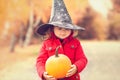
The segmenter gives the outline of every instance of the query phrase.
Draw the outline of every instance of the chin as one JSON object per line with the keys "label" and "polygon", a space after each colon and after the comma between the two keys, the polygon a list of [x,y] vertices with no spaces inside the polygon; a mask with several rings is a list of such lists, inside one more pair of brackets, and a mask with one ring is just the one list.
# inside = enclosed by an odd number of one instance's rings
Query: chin
{"label": "chin", "polygon": [[65,39],[67,37],[62,37],[59,39]]}

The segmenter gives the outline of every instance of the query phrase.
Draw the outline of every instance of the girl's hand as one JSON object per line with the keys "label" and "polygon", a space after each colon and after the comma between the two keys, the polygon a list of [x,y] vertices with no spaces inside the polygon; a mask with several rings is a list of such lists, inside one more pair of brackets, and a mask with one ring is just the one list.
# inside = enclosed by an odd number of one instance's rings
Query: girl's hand
{"label": "girl's hand", "polygon": [[44,71],[43,76],[45,79],[46,80],[58,80],[56,79],[52,76],[51,76],[47,74],[49,73],[45,72]]}
{"label": "girl's hand", "polygon": [[77,68],[76,65],[71,65],[71,69],[67,72],[66,77],[69,77],[73,75],[77,72]]}

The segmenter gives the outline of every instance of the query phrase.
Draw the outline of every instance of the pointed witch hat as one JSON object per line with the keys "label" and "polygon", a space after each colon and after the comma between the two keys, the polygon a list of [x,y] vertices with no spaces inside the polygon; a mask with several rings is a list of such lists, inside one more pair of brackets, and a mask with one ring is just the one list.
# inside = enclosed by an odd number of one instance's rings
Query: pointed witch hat
{"label": "pointed witch hat", "polygon": [[36,30],[37,33],[41,35],[45,35],[45,33],[50,27],[57,26],[63,28],[65,28],[75,30],[84,30],[84,28],[76,25],[73,25],[71,18],[69,14],[63,1],[64,0],[53,0],[52,8],[51,15],[49,23],[38,26],[38,28]]}

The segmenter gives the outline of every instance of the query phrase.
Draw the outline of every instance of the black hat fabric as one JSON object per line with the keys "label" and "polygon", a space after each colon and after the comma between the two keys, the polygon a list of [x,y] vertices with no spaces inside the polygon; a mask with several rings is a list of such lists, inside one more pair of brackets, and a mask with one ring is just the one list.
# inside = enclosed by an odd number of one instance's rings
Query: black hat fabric
{"label": "black hat fabric", "polygon": [[37,28],[37,33],[41,35],[45,35],[45,33],[48,29],[49,28],[55,26],[57,26],[63,28],[71,29],[76,30],[84,30],[84,28],[73,24],[70,16],[67,10],[63,0],[53,0],[52,9],[49,23],[41,25]]}

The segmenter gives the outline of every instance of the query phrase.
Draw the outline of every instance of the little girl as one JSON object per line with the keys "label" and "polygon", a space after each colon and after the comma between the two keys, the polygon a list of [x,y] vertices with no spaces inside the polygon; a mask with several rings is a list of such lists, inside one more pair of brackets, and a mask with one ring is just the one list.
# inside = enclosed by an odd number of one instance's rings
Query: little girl
{"label": "little girl", "polygon": [[[42,80],[80,80],[80,76],[79,74],[85,67],[87,63],[87,59],[84,53],[81,45],[79,40],[74,37],[73,38],[74,30],[80,30],[84,28],[73,25],[71,19],[68,14],[64,4],[63,0],[53,0],[54,3],[53,4],[52,15],[48,24],[46,24],[39,26],[36,30],[37,33],[41,35],[47,35],[48,38],[45,40],[44,41],[40,50],[39,54],[37,58],[36,67],[37,67],[37,71]],[[65,77],[61,79],[57,79],[50,75],[45,71],[45,65],[46,61],[50,56],[54,55],[57,46],[61,46],[58,51],[58,52],[63,54],[67,56],[71,61],[72,62],[71,69],[67,72],[66,77]],[[56,9],[57,8],[59,9]]]}
{"label": "little girl", "polygon": [[61,45],[60,50],[59,48],[59,53],[63,53],[65,55],[69,57],[72,63],[71,68],[66,75],[67,76],[63,79],[61,80],[80,80],[79,73],[83,70],[86,65],[87,61],[87,59],[85,55],[81,46],[80,41],[73,37],[73,31],[72,29],[68,29],[56,26],[54,26],[50,28],[49,38],[44,41],[42,47],[40,51],[40,53],[37,59],[37,65],[36,63],[38,73],[41,78],[47,80],[58,80],[53,77],[47,74],[47,72],[45,72],[45,63],[48,58],[53,55],[54,55],[55,50],[57,46]]}

